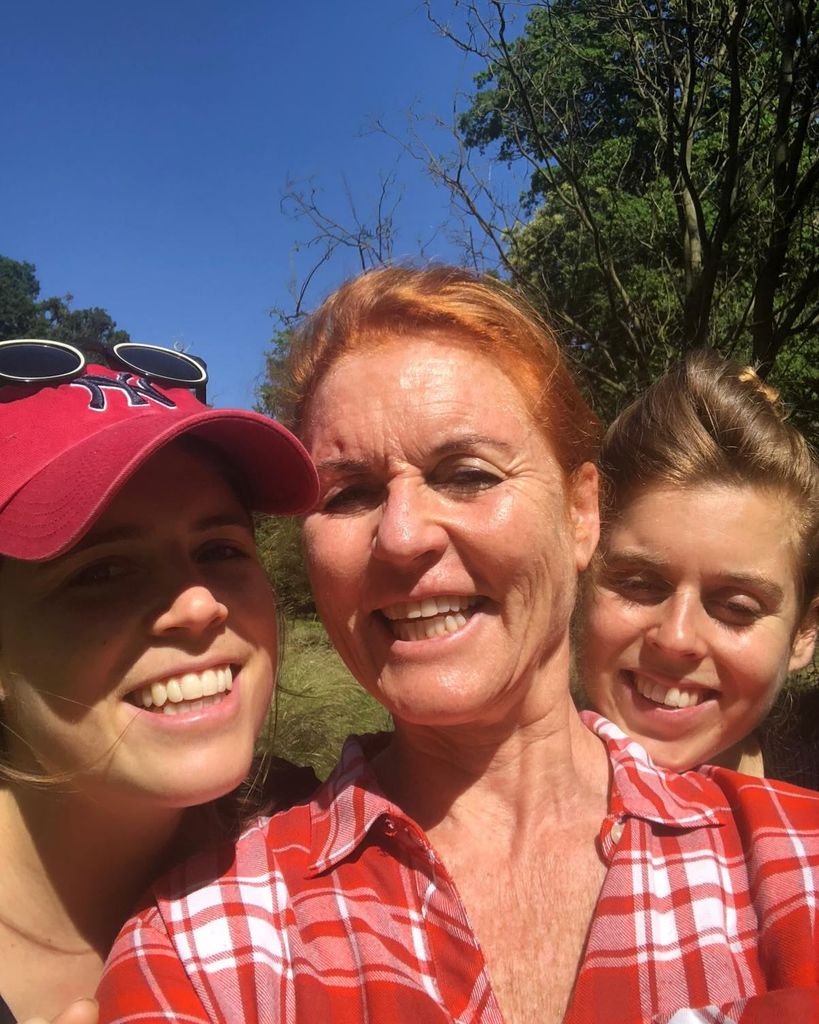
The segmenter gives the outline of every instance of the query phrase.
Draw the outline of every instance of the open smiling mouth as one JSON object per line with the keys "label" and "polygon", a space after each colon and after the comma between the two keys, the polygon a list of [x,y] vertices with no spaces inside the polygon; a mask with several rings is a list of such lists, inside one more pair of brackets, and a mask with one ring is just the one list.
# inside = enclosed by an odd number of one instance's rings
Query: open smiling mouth
{"label": "open smiling mouth", "polygon": [[219,703],[232,690],[234,670],[231,666],[221,666],[196,673],[190,672],[153,683],[129,694],[127,698],[131,703],[148,711],[168,715],[182,714],[201,710],[206,707]]}
{"label": "open smiling mouth", "polygon": [[716,694],[709,690],[697,687],[673,686],[669,688],[632,673],[628,673],[636,690],[646,699],[656,704],[669,708],[680,709],[695,706],[706,701],[716,699]]}
{"label": "open smiling mouth", "polygon": [[455,633],[465,626],[480,602],[480,598],[473,596],[469,597],[461,595],[441,595],[422,600],[398,603],[381,609],[381,614],[385,618],[392,633],[398,640],[413,641],[432,639]]}

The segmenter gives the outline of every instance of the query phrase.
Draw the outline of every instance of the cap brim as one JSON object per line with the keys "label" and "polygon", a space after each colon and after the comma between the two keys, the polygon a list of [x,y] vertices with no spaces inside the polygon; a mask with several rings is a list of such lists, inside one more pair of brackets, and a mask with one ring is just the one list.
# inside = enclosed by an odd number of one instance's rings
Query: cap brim
{"label": "cap brim", "polygon": [[159,433],[155,417],[147,416],[121,421],[94,434],[65,452],[40,471],[0,511],[0,554],[23,560],[47,560],[65,552],[84,535],[120,488],[156,451],[181,436],[196,436],[222,451],[246,482],[252,510],[265,513],[296,514],[308,511],[316,501],[318,490],[315,468],[301,444],[282,425],[260,414],[243,411],[208,410],[200,413],[168,416],[168,426]]}

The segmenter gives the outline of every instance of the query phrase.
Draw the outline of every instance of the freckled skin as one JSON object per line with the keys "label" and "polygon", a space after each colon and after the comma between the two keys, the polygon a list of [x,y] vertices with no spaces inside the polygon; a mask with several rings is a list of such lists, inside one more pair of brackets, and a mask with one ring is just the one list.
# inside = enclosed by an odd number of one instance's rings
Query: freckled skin
{"label": "freckled skin", "polygon": [[[0,684],[5,695],[4,716],[20,739],[11,741],[14,761],[28,767],[73,774],[70,786],[122,807],[129,801],[180,808],[209,800],[232,789],[246,774],[271,696],[277,643],[274,597],[257,557],[249,516],[215,465],[202,454],[172,444],[150,459],[120,492],[81,544],[62,557],[43,563],[4,561],[0,570]],[[152,728],[150,714],[124,699],[129,691],[200,662],[240,665],[241,698],[238,714],[220,727],[165,733]],[[126,538],[96,542],[111,530],[129,530]]]}
{"label": "freckled skin", "polygon": [[[814,629],[800,622],[790,532],[781,496],[757,489],[711,485],[684,490],[652,489],[639,496],[615,523],[605,543],[605,559],[594,559],[594,586],[588,588],[579,653],[581,679],[594,707],[644,744],[658,764],[682,770],[710,761],[748,735],[767,714],[788,672],[805,666],[813,654]],[[635,677],[680,687],[689,684],[716,698],[680,712],[661,712],[635,697]]]}
{"label": "freckled skin", "polygon": [[[552,674],[565,691],[565,672],[552,671],[567,658],[566,625],[574,599],[576,570],[587,563],[596,539],[596,476],[589,466],[576,489],[570,491],[545,439],[533,424],[520,393],[500,369],[465,345],[420,337],[405,339],[341,359],[321,383],[307,411],[304,439],[319,468],[323,492],[317,510],[305,519],[305,542],[312,585],[322,619],[347,665],[362,685],[399,718],[419,724],[494,723],[511,714],[534,717]],[[462,633],[441,640],[399,644],[378,610],[396,602],[448,594],[478,596],[481,604]]]}

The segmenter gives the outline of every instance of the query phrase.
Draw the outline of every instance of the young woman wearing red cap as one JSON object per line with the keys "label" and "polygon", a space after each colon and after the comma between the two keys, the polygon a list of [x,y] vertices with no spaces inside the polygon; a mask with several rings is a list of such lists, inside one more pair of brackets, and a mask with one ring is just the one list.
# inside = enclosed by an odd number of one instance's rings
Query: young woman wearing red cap
{"label": "young woman wearing red cap", "polygon": [[[4,847],[0,885],[0,1022],[57,1013],[74,999],[94,993],[109,946],[143,889],[163,866],[236,817],[236,801],[213,802],[236,790],[248,773],[256,739],[271,701],[277,653],[276,607],[255,547],[250,511],[293,514],[311,507],[316,495],[315,471],[300,444],[280,425],[256,413],[208,409],[188,388],[206,376],[196,359],[143,346],[112,354],[112,367],[85,366],[83,357],[68,347],[46,342],[0,343],[0,737],[0,841]],[[94,1007],[77,1005],[62,1018],[82,1020]]]}

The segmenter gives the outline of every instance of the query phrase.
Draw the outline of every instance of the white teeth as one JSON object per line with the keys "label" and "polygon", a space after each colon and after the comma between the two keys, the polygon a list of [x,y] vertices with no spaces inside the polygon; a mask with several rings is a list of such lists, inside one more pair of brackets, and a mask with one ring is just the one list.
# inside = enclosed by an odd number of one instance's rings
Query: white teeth
{"label": "white teeth", "polygon": [[[220,695],[232,690],[232,674],[229,665],[216,668],[207,669],[200,673],[187,673],[145,686],[131,695],[132,702],[148,710],[155,709],[167,714],[174,714],[197,710],[219,701]],[[178,706],[184,703],[184,707]]]}
{"label": "white teeth", "polygon": [[429,618],[450,612],[457,612],[466,611],[477,603],[478,598],[461,595],[441,595],[433,598],[427,598],[422,601],[413,601],[395,604],[381,609],[382,614],[389,620],[415,620],[421,618]]}
{"label": "white teeth", "polygon": [[398,639],[409,641],[432,639],[456,632],[465,626],[468,620],[460,611],[453,614],[440,615],[430,618],[399,621],[392,621],[391,627],[394,634]]}
{"label": "white teeth", "polygon": [[635,687],[641,695],[655,703],[674,708],[684,708],[697,705],[707,698],[704,691],[698,688],[684,689],[675,686],[666,688],[649,680],[645,680],[635,675]]}

